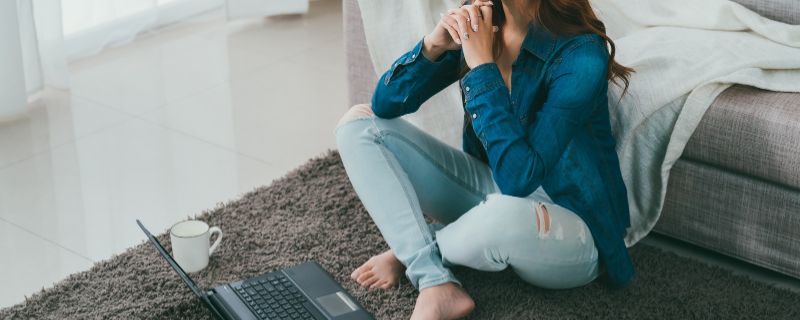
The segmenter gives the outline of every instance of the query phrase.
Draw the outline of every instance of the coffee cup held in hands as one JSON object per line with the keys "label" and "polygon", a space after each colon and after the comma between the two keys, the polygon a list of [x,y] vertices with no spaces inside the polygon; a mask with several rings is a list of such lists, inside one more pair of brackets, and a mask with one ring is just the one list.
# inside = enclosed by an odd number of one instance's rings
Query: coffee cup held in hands
{"label": "coffee cup held in hands", "polygon": [[[200,271],[208,265],[209,258],[218,246],[222,238],[223,232],[218,226],[210,227],[204,222],[196,220],[185,220],[177,223],[170,228],[170,237],[172,245],[173,257],[183,270],[188,273]],[[211,235],[216,233],[217,237],[213,244],[210,244]]]}

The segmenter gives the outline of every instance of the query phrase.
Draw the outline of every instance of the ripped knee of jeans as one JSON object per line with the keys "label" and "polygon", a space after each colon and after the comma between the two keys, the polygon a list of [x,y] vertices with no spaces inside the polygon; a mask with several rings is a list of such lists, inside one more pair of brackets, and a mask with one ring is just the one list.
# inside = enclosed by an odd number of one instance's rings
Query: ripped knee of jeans
{"label": "ripped knee of jeans", "polygon": [[537,201],[535,205],[535,211],[537,230],[540,236],[545,236],[549,233],[551,226],[551,221],[549,212],[546,205],[542,202]]}
{"label": "ripped knee of jeans", "polygon": [[374,116],[370,104],[358,104],[351,107],[340,119],[336,127],[338,127],[344,124],[355,120],[360,119],[370,118]]}

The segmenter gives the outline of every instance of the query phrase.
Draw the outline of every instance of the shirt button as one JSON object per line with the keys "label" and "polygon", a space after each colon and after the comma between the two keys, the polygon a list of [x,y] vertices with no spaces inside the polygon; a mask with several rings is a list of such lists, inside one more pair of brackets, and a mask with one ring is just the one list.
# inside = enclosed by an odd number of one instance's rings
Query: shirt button
{"label": "shirt button", "polygon": [[466,86],[465,89],[468,93],[470,91],[470,87],[468,86]]}
{"label": "shirt button", "polygon": [[473,119],[477,118],[477,114],[473,113],[472,116]]}

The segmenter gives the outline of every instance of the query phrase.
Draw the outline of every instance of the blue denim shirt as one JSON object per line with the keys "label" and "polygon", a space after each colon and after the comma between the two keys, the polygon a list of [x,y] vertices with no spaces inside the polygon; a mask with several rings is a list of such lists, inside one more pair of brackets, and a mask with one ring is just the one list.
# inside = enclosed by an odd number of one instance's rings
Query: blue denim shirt
{"label": "blue denim shirt", "polygon": [[488,164],[502,193],[524,198],[541,186],[555,203],[573,211],[582,218],[590,230],[610,284],[617,288],[627,287],[636,274],[624,242],[626,228],[630,226],[627,193],[621,174],[610,126],[607,95],[608,83],[606,76],[609,56],[604,40],[596,34],[583,34],[571,36],[556,36],[537,24],[531,24],[517,59],[512,64],[512,91],[507,88],[496,63],[488,63],[477,66],[459,78],[463,52],[459,50],[446,51],[433,62],[422,55],[422,40],[410,51],[402,55],[381,77],[372,98],[372,110],[380,118],[393,118],[417,111],[422,103],[459,79],[466,115],[463,136],[463,150]]}

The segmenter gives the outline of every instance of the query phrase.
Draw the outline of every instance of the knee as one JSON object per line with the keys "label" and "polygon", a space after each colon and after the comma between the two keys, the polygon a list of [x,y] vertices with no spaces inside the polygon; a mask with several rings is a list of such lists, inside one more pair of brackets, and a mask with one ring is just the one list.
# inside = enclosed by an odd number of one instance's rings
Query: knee
{"label": "knee", "polygon": [[535,226],[529,225],[533,216],[533,212],[534,208],[530,199],[511,196],[498,193],[488,194],[488,197],[474,209],[474,215],[471,219],[474,226],[473,231],[473,235],[476,240],[487,246],[498,246],[509,241],[513,242],[520,238],[516,236],[524,236],[524,234],[535,230]]}
{"label": "knee", "polygon": [[486,199],[436,234],[441,253],[446,260],[452,263],[468,266],[482,270],[493,270],[498,271],[505,268],[513,248],[517,247],[522,243],[527,243],[531,234],[535,234],[535,227],[529,224],[530,220],[532,207],[529,199],[515,197],[496,193],[488,195]]}
{"label": "knee", "polygon": [[525,237],[528,232],[534,232],[536,226],[531,225],[535,212],[534,203],[529,199],[496,193],[488,195],[485,201],[483,211],[488,213],[492,216],[484,219],[486,228],[492,236],[488,238],[494,242],[509,241],[516,241],[518,236]]}
{"label": "knee", "polygon": [[[500,221],[492,222],[499,225],[497,228],[508,230],[520,230],[525,233],[535,230],[537,234],[541,237],[547,236],[550,232],[553,224],[551,214],[551,210],[558,210],[557,206],[529,199],[500,194],[490,194],[485,204],[490,207],[490,211],[496,212]],[[515,232],[510,232],[506,233],[511,235]]]}
{"label": "knee", "polygon": [[348,110],[339,120],[337,127],[354,120],[364,118],[371,118],[374,114],[371,109],[371,104],[357,104],[348,109]]}

